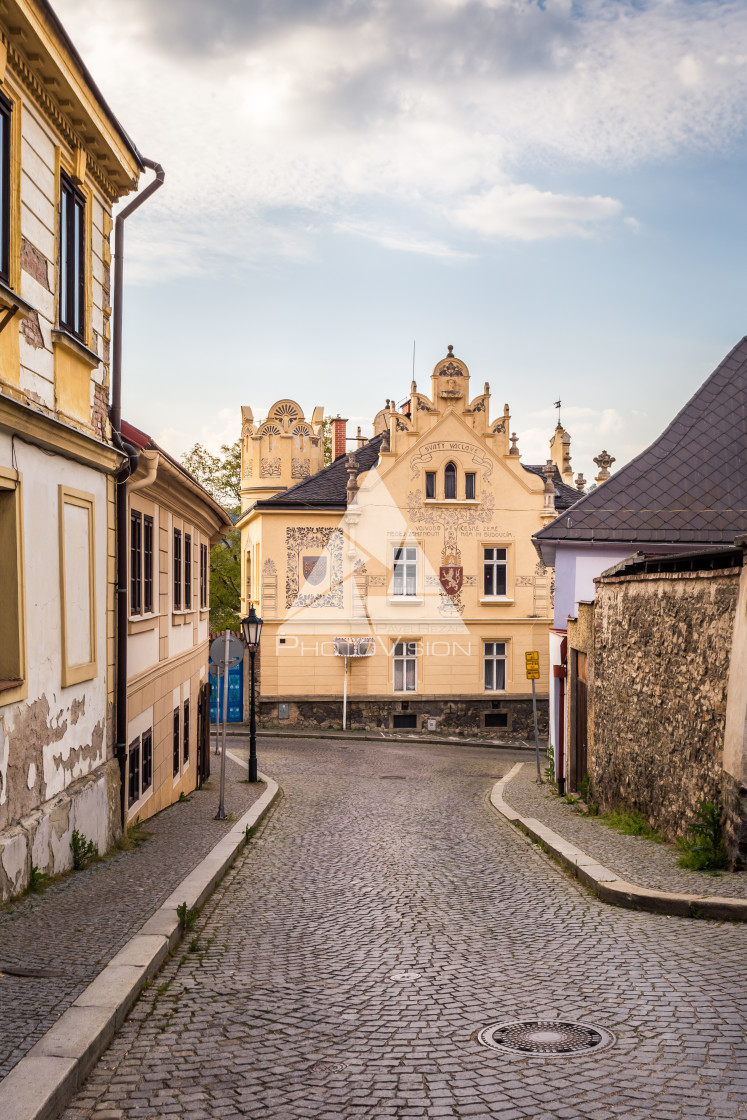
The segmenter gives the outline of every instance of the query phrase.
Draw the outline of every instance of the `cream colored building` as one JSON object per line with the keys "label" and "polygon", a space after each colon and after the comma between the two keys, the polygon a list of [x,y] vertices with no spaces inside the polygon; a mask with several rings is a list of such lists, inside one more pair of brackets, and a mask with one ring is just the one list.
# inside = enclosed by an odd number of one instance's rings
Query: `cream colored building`
{"label": "cream colored building", "polygon": [[[551,459],[542,467],[523,464],[508,407],[491,419],[489,385],[472,395],[468,367],[450,351],[434,368],[429,394],[420,393],[413,381],[409,398],[397,409],[392,401],[376,415],[372,440],[353,439],[353,454],[344,455],[344,419],[334,420],[336,459],[322,469],[321,409],[316,409],[309,424],[295,401],[279,401],[257,428],[250,409],[243,409],[242,614],[254,603],[264,620],[261,654],[260,723],[266,726],[341,727],[345,693],[347,726],[464,731],[524,739],[531,735],[531,684],[525,677],[525,651],[540,650],[539,697],[547,703],[547,634],[553,612],[550,573],[536,557],[531,535],[579,497],[572,485],[569,438],[561,428],[554,434]],[[368,638],[365,657],[344,658],[336,638]]]}
{"label": "cream colored building", "polygon": [[127,738],[126,819],[147,818],[195,788],[209,748],[209,602],[210,550],[233,526],[229,516],[196,480],[151,438],[128,423],[122,423],[122,437],[139,451],[138,469],[127,482],[129,544],[127,695],[128,734]]}
{"label": "cream colored building", "polygon": [[49,5],[41,0],[5,0],[0,15],[0,425],[0,897],[7,897],[25,887],[32,865],[52,874],[71,866],[70,839],[74,828],[105,850],[119,830],[119,770],[113,757],[110,715],[114,698],[114,476],[127,460],[110,444],[108,418],[111,232],[113,204],[136,186],[143,167],[136,149],[110,111]]}

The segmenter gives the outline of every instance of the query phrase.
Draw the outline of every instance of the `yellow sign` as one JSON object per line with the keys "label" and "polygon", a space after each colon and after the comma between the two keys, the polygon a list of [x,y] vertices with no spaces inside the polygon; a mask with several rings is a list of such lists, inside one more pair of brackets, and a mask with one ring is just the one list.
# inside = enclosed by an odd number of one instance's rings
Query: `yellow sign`
{"label": "yellow sign", "polygon": [[539,659],[539,651],[530,651],[525,653],[526,669],[526,678],[529,680],[536,680],[540,679]]}

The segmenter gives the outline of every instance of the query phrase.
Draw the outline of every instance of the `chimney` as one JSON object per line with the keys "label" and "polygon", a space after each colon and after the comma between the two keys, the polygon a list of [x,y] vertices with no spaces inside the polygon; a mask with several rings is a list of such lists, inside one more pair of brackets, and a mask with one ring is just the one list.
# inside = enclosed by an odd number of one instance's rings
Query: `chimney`
{"label": "chimney", "polygon": [[333,462],[346,454],[346,427],[347,419],[338,416],[332,419],[333,441],[332,449],[333,453]]}

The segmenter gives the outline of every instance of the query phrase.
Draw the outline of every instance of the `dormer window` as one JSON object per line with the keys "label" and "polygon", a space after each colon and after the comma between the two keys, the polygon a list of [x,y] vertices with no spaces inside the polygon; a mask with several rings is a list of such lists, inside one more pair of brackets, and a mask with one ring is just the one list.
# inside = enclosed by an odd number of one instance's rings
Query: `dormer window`
{"label": "dormer window", "polygon": [[444,499],[456,499],[456,485],[457,473],[455,464],[451,462],[446,465],[444,472]]}

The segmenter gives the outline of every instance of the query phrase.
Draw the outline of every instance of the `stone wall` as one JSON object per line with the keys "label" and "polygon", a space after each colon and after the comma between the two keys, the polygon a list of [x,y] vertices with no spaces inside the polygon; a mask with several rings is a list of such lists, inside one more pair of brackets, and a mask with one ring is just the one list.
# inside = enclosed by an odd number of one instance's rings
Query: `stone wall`
{"label": "stone wall", "polygon": [[589,693],[593,731],[589,737],[589,769],[594,795],[605,811],[615,807],[640,810],[658,830],[672,839],[684,834],[701,801],[721,802],[729,811],[733,798],[724,787],[723,752],[729,666],[740,570],[736,568],[713,572],[648,573],[603,577],[596,581],[597,593],[594,614],[594,646],[589,671]]}
{"label": "stone wall", "polygon": [[[347,727],[351,730],[399,730],[415,732],[428,732],[428,718],[437,720],[434,734],[459,735],[511,742],[534,741],[534,732],[531,700],[519,699],[492,700],[463,698],[447,700],[441,697],[400,700],[390,698],[353,698],[348,698]],[[342,698],[288,701],[288,718],[279,718],[279,701],[263,700],[258,705],[258,723],[260,727],[298,730],[341,729]],[[538,700],[538,720],[541,745],[546,742],[548,733],[548,704],[546,698]],[[411,721],[415,726],[402,726]]]}

